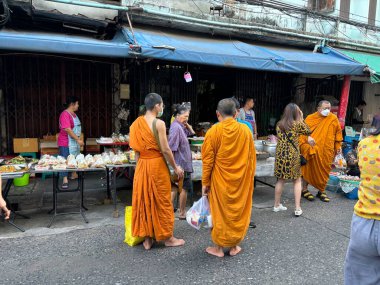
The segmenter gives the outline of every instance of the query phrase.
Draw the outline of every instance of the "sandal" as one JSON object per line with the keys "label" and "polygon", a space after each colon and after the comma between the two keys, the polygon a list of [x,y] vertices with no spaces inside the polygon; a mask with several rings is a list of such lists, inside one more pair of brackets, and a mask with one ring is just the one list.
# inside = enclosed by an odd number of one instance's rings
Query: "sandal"
{"label": "sandal", "polygon": [[69,184],[67,183],[63,183],[61,187],[63,190],[64,188],[64,190],[69,188]]}
{"label": "sandal", "polygon": [[315,198],[307,189],[305,190],[303,190],[302,193],[302,197],[303,197],[309,201],[313,201]]}
{"label": "sandal", "polygon": [[317,194],[317,197],[320,198],[321,201],[326,202],[330,202],[330,200],[325,193],[319,191]]}

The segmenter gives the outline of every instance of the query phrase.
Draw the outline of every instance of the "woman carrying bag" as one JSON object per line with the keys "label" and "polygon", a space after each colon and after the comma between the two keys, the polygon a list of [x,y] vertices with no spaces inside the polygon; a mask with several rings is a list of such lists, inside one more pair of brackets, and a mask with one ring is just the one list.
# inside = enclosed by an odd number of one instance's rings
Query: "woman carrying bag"
{"label": "woman carrying bag", "polygon": [[306,163],[305,159],[300,155],[299,144],[299,136],[304,135],[309,136],[308,141],[311,145],[315,144],[314,139],[310,137],[311,132],[309,128],[303,121],[303,114],[299,107],[295,103],[291,103],[286,106],[281,119],[278,123],[276,128],[278,140],[275,163],[275,175],[278,179],[275,188],[274,212],[284,211],[288,209],[281,204],[281,197],[285,181],[288,180],[294,180],[295,212],[295,216],[299,216],[302,215],[302,210],[300,204],[302,187],[301,168],[301,160],[302,164]]}

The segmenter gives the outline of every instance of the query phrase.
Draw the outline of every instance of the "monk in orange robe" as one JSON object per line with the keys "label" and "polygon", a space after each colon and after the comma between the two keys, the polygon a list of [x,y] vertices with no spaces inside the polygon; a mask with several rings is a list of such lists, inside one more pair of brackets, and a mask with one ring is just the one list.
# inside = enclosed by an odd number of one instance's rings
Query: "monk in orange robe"
{"label": "monk in orange robe", "polygon": [[325,188],[327,184],[335,155],[341,152],[341,145],[343,140],[341,127],[337,116],[331,113],[331,103],[327,101],[321,101],[318,105],[318,111],[308,116],[305,120],[305,122],[309,127],[312,132],[311,137],[316,141],[314,146],[308,143],[308,138],[303,135],[300,139],[300,148],[302,155],[307,159],[307,164],[302,167],[302,172],[304,183],[302,194],[303,197],[310,201],[314,200],[314,196],[307,190],[308,184],[310,184],[319,190],[317,196],[321,201],[326,202],[330,201],[325,192]]}
{"label": "monk in orange robe", "polygon": [[[130,129],[130,146],[136,153],[136,158],[137,164],[133,184],[132,211],[132,236],[145,237],[144,246],[147,250],[151,248],[153,244],[153,239],[160,241],[164,241],[166,246],[180,246],[184,244],[184,240],[173,237],[174,223],[174,214],[171,199],[171,184],[169,171],[166,165],[165,157],[173,168],[178,177],[183,177],[183,171],[175,162],[167,140],[165,123],[161,120],[155,118],[162,116],[164,108],[163,102],[161,96],[155,93],[149,93],[145,99],[146,113],[135,120]],[[155,121],[159,137],[160,147],[158,144],[153,132],[153,122]]]}
{"label": "monk in orange robe", "polygon": [[247,126],[239,123],[235,119],[237,113],[234,100],[229,99],[225,99],[218,102],[217,116],[220,123],[213,126],[206,134],[202,150],[203,169],[202,180],[202,191],[204,195],[208,195],[210,206],[213,227],[211,231],[211,237],[216,246],[207,248],[205,252],[220,257],[224,256],[223,248],[230,248],[229,255],[234,256],[242,250],[239,246],[246,234],[249,226],[251,215],[254,176],[256,164],[256,156],[252,134]]}

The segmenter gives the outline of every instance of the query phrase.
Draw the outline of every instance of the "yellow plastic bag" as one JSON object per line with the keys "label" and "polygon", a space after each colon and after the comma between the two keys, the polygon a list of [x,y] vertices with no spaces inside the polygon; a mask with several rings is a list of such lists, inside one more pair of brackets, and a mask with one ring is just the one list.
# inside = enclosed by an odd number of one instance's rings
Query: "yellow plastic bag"
{"label": "yellow plastic bag", "polygon": [[136,237],[132,236],[132,206],[127,206],[125,210],[125,238],[124,242],[128,244],[130,246],[135,246],[143,242],[145,238],[141,237]]}

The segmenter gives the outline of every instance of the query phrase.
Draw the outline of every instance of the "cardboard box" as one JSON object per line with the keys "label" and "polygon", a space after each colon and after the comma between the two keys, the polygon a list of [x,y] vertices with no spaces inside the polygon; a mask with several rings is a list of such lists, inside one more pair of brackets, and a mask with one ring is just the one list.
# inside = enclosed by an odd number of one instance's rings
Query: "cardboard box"
{"label": "cardboard box", "polygon": [[13,143],[14,149],[13,147],[14,153],[34,152],[38,152],[39,150],[39,145],[38,138],[15,138],[13,139]]}

